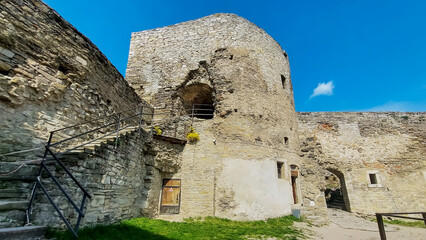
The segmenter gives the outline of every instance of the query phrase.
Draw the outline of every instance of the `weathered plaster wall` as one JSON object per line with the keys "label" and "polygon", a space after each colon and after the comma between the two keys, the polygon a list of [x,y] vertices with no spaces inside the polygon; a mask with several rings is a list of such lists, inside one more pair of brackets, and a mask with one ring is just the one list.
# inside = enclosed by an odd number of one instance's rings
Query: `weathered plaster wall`
{"label": "weathered plaster wall", "polygon": [[275,217],[290,214],[292,200],[290,184],[290,173],[289,168],[285,167],[283,179],[278,179],[276,161],[282,161],[286,167],[294,162],[293,158],[289,158],[288,149],[269,147],[260,143],[253,143],[236,141],[231,139],[221,138],[213,134],[207,122],[200,120],[195,122],[194,126],[200,135],[200,141],[195,144],[187,144],[182,154],[182,166],[179,172],[164,176],[182,180],[181,213],[176,216],[164,215],[159,217],[166,219],[179,220],[186,217],[205,216],[215,216],[241,220],[253,219],[263,219],[269,217]]}
{"label": "weathered plaster wall", "polygon": [[134,91],[115,68],[93,43],[79,32],[52,9],[39,0],[32,0],[14,1],[6,0],[0,2],[0,113],[0,153],[4,153],[31,148],[45,144],[48,136],[47,131],[93,119],[102,116],[136,107],[141,101]]}
{"label": "weathered plaster wall", "polygon": [[[349,203],[351,211],[367,214],[373,214],[377,212],[396,212],[419,211],[425,209],[426,181],[425,177],[426,167],[426,113],[422,112],[416,113],[376,112],[365,113],[361,112],[346,113],[332,112],[319,112],[317,113],[298,113],[299,119],[299,127],[304,179],[303,187],[305,199],[305,206],[309,206],[310,201],[316,203],[317,210],[308,209],[308,211],[321,211],[325,206],[322,192],[325,188],[324,174],[327,169],[340,172],[344,175]],[[369,173],[376,173],[378,178],[378,185],[370,185]]]}
{"label": "weathered plaster wall", "polygon": [[[208,120],[196,119],[193,126],[200,137],[199,143],[186,145],[183,152],[181,171],[171,176],[182,180],[181,211],[179,216],[161,216],[168,219],[195,216],[207,216],[212,215],[237,219],[261,219],[291,214],[292,193],[290,183],[289,164],[299,165],[299,146],[288,57],[278,44],[263,30],[246,20],[233,14],[216,14],[196,20],[162,28],[133,33],[131,43],[126,78],[142,98],[150,102],[162,116],[158,115],[157,119],[178,116],[186,114],[184,108],[190,106],[184,100],[193,96],[205,97],[206,94],[197,92],[212,88],[212,103],[215,107],[213,118]],[[277,161],[282,161],[285,165],[287,174],[285,179],[277,179]],[[176,136],[185,136],[185,127],[180,127],[181,132]],[[170,130],[165,127],[165,135]],[[289,140],[285,144],[285,136]],[[197,88],[192,86],[205,86]]]}

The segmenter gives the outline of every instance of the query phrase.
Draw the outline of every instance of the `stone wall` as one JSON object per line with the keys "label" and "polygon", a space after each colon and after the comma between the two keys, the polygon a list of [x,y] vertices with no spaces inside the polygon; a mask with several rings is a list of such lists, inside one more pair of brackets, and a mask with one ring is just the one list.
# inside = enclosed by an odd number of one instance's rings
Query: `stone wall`
{"label": "stone wall", "polygon": [[[157,140],[152,141],[149,133],[143,132],[140,136],[137,131],[120,135],[119,146],[115,149],[115,141],[111,140],[99,145],[93,150],[87,149],[83,152],[68,154],[63,156],[62,160],[78,180],[87,190],[93,196],[92,200],[87,200],[85,212],[86,217],[82,219],[82,226],[113,223],[125,219],[144,216],[151,217],[158,215],[158,202],[161,191],[161,177],[165,174],[179,170],[181,163],[180,156],[183,146]],[[66,227],[42,191],[38,189],[35,200],[31,223],[59,227]],[[75,225],[78,215],[54,183],[43,174],[42,182],[67,219]],[[47,166],[78,205],[79,205],[82,197],[82,193],[59,165],[51,163]],[[10,226],[22,226],[24,219],[24,211],[15,210],[7,212],[0,211],[0,219],[4,219],[4,225],[8,221]],[[27,193],[32,188],[33,182],[27,185]],[[18,171],[14,176],[20,176],[27,173]],[[23,202],[25,208],[29,202]],[[160,152],[155,151],[161,148]]]}
{"label": "stone wall", "polygon": [[[215,14],[203,18],[162,28],[133,33],[131,43],[126,78],[139,95],[156,107],[156,123],[162,127],[165,133],[172,132],[173,128],[161,125],[164,119],[170,118],[181,122],[176,136],[184,138],[192,121],[183,117],[194,104],[211,104],[214,108],[212,117],[195,117],[193,126],[200,135],[200,140],[194,144],[186,144],[182,154],[182,168],[177,172],[164,177],[181,179],[181,211],[177,216],[165,215],[161,218],[173,219],[201,216],[216,216],[237,219],[262,219],[290,214],[293,201],[292,196],[290,173],[290,165],[299,165],[299,146],[288,56],[274,39],[257,26],[242,18],[232,14]],[[282,162],[284,166],[282,180],[277,177],[277,162]]]}
{"label": "stone wall", "polygon": [[[303,159],[303,167],[304,183],[302,184],[305,206],[309,206],[307,212],[319,214],[325,210],[324,196],[326,171],[331,171],[337,175],[341,174],[346,186],[346,197],[345,202],[347,207],[350,211],[364,214],[373,214],[377,212],[398,212],[421,211],[425,209],[426,201],[424,197],[426,193],[426,141],[426,113],[368,112],[327,112],[307,113],[298,113],[301,148],[301,155]],[[376,174],[377,184],[372,184],[369,174]]]}
{"label": "stone wall", "polygon": [[[271,94],[285,92],[283,95],[288,103],[294,105],[292,87],[290,76],[289,62],[286,54],[275,40],[263,30],[245,19],[232,14],[215,14],[203,18],[166,27],[133,33],[131,39],[128,66],[126,72],[126,78],[139,95],[156,106],[168,110],[179,107],[172,104],[172,98],[184,83],[197,77],[199,81],[215,78],[207,66],[214,61],[214,57],[228,58],[228,64],[237,65],[238,58],[247,58],[259,67],[258,71],[253,73],[254,77],[263,80],[262,90],[269,91]],[[230,83],[227,89],[216,89],[216,98],[219,99],[224,97],[235,89]],[[286,79],[284,90],[283,88],[280,74]],[[217,85],[228,83],[224,81],[212,84]],[[234,52],[226,52],[227,48]]]}
{"label": "stone wall", "polygon": [[134,91],[115,68],[93,43],[79,32],[52,9],[39,0],[24,0],[16,1],[6,0],[0,2],[0,110],[1,114],[0,119],[0,154],[41,146],[48,140],[48,131],[97,118],[109,114],[135,108],[141,101]]}

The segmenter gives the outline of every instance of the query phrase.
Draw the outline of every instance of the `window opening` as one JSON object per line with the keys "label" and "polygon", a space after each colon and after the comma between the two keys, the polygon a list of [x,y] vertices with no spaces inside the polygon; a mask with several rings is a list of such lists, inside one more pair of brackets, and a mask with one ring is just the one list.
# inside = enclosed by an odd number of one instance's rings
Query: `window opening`
{"label": "window opening", "polygon": [[286,81],[286,79],[282,74],[281,76],[281,80],[283,89],[286,89],[285,85]]}
{"label": "window opening", "polygon": [[287,146],[288,142],[288,137],[284,137],[284,142]]}
{"label": "window opening", "polygon": [[283,173],[283,162],[277,162],[277,167],[278,179],[282,179],[284,178]]}
{"label": "window opening", "polygon": [[377,183],[377,178],[376,174],[369,174],[370,182],[372,184],[377,184],[378,182]]}

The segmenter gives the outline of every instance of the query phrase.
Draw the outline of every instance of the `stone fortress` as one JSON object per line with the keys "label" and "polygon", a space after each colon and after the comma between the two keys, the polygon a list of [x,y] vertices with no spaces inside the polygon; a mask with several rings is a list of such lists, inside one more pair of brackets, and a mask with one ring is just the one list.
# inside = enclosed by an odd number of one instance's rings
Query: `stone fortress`
{"label": "stone fortress", "polygon": [[[129,131],[120,135],[118,148],[104,142],[63,158],[64,163],[94,197],[86,205],[83,225],[115,222],[122,219],[144,216],[178,221],[186,217],[213,216],[242,220],[264,219],[286,215],[298,210],[316,224],[327,223],[327,178],[332,175],[339,180],[343,209],[357,213],[425,211],[426,201],[426,113],[366,112],[295,112],[288,55],[272,37],[251,22],[232,14],[216,14],[188,22],[132,34],[126,78],[122,77],[96,46],[44,3],[38,0],[2,1],[0,5],[0,105],[1,112],[0,151],[0,228],[23,225],[38,165],[21,162],[39,155],[19,156],[4,154],[45,146],[50,131],[142,106],[155,109],[151,125],[163,130],[161,135],[145,129],[139,134]],[[32,221],[38,224],[60,226],[58,215],[39,189],[35,199]],[[51,184],[46,183],[64,216],[74,222],[77,217],[72,208]],[[75,197],[81,195],[57,166],[51,165],[52,171]],[[185,138],[191,127],[199,134],[198,142],[188,142]],[[81,132],[97,127],[96,123],[89,123]]]}

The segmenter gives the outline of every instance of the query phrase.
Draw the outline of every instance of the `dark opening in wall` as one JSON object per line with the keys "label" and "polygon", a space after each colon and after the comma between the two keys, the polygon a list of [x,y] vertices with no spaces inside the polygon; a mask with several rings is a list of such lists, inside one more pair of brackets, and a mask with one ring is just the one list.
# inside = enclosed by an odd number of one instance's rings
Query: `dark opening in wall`
{"label": "dark opening in wall", "polygon": [[5,75],[9,75],[10,71],[11,70],[4,69],[0,69],[0,74]]}
{"label": "dark opening in wall", "polygon": [[209,85],[201,83],[196,83],[184,87],[181,92],[180,96],[181,96],[182,103],[185,110],[191,117],[192,113],[195,117],[203,119],[212,119],[214,115],[214,110],[213,89]]}
{"label": "dark opening in wall", "polygon": [[299,202],[298,195],[298,179],[299,170],[298,166],[294,165],[290,165],[291,173],[291,181],[293,196],[293,203],[296,204]]}
{"label": "dark opening in wall", "polygon": [[61,64],[58,69],[60,71],[64,74],[66,75],[67,74],[70,72],[70,69],[66,67],[62,64]]}
{"label": "dark opening in wall", "polygon": [[327,205],[328,208],[336,208],[341,209],[347,211],[351,211],[349,198],[346,186],[344,174],[337,169],[327,168],[330,173],[326,174],[329,176],[326,182],[327,187],[324,192]]}
{"label": "dark opening in wall", "polygon": [[285,87],[286,82],[286,78],[282,75],[281,76],[281,80],[283,89],[286,89],[286,85]]}
{"label": "dark opening in wall", "polygon": [[278,179],[282,179],[284,178],[283,173],[284,172],[283,169],[283,162],[277,162],[277,167]]}
{"label": "dark opening in wall", "polygon": [[284,137],[284,142],[287,146],[289,138],[288,137]]}
{"label": "dark opening in wall", "polygon": [[369,174],[370,182],[372,184],[377,184],[377,178],[376,174]]}

